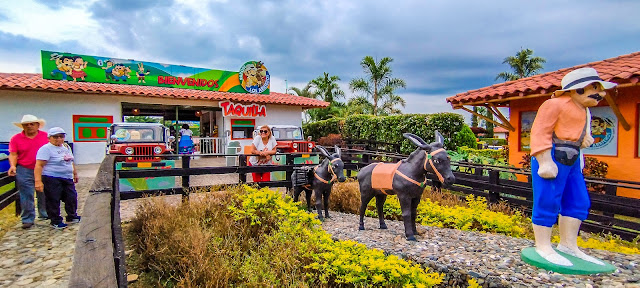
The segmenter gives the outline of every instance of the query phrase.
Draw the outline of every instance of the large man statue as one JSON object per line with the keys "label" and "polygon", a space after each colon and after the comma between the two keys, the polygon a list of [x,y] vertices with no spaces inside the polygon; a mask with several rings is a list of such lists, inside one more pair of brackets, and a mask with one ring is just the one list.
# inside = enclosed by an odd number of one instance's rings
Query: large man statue
{"label": "large man statue", "polygon": [[[19,191],[20,198],[22,226],[23,229],[28,229],[33,226],[35,219],[34,194],[35,190],[34,171],[36,160],[36,155],[39,148],[48,143],[47,133],[38,129],[45,125],[45,121],[33,115],[23,115],[21,122],[13,122],[13,124],[23,129],[21,133],[16,134],[10,139],[9,148],[10,155],[9,156],[10,168],[7,173],[11,176],[16,176],[16,186]],[[48,219],[45,202],[44,193],[38,191],[37,195],[38,203],[38,211],[40,219]]]}
{"label": "large man statue", "polygon": [[544,102],[539,109],[531,130],[531,149],[532,161],[531,165],[534,200],[532,219],[535,238],[535,250],[541,257],[555,265],[572,266],[572,262],[555,251],[551,245],[551,231],[559,214],[559,228],[561,240],[556,250],[595,264],[604,265],[603,262],[582,252],[577,245],[577,238],[581,222],[587,218],[590,205],[590,201],[581,166],[582,156],[580,149],[590,146],[594,141],[590,132],[590,114],[587,107],[595,107],[606,94],[605,89],[613,88],[618,84],[602,81],[594,68],[580,68],[565,75],[561,82],[563,88],[555,92],[551,99]]}

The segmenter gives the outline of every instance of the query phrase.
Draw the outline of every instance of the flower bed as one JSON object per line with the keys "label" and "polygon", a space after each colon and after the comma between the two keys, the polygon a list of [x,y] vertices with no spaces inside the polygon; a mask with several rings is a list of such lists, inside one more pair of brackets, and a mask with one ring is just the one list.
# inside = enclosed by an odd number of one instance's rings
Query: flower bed
{"label": "flower bed", "polygon": [[268,189],[257,189],[241,185],[225,193],[219,192],[214,196],[173,207],[159,201],[149,201],[140,207],[135,218],[127,230],[127,238],[137,260],[131,265],[144,272],[143,285],[162,286],[243,286],[350,287],[360,286],[411,287],[431,287],[442,282],[442,274],[429,272],[421,266],[351,241],[334,241],[320,226],[314,215],[302,210],[287,197],[283,199],[281,195]]}

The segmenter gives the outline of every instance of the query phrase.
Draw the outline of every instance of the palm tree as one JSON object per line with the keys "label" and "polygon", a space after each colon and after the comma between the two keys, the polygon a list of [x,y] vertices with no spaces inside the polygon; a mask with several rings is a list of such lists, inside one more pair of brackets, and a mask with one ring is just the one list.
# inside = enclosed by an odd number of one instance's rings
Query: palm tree
{"label": "palm tree", "polygon": [[310,84],[306,84],[304,88],[300,89],[301,88],[293,87],[292,87],[288,89],[291,90],[295,92],[297,96],[299,96],[309,98],[316,99],[316,94],[310,89],[312,88]]}
{"label": "palm tree", "polygon": [[[310,81],[308,85],[309,89],[314,88],[314,92],[310,92],[314,97],[330,103],[329,107],[322,109],[314,109],[308,110],[310,121],[318,121],[323,120],[340,115],[345,107],[344,103],[336,101],[336,99],[342,98],[346,95],[340,88],[337,82],[341,79],[337,76],[331,76],[326,71],[322,75]],[[304,90],[299,92],[304,93]]]}
{"label": "palm tree", "polygon": [[394,94],[395,90],[399,88],[407,88],[404,80],[396,78],[391,78],[392,70],[388,65],[394,60],[389,57],[384,57],[377,64],[372,56],[365,56],[360,64],[366,74],[366,78],[357,78],[350,81],[350,89],[354,92],[358,91],[364,93],[364,98],[373,100],[372,107],[372,114],[377,116],[380,112],[387,113],[391,112],[400,113],[398,109],[393,108],[396,104],[404,107],[405,103],[403,99],[399,96]]}
{"label": "palm tree", "polygon": [[[288,89],[294,91],[297,95],[298,96],[315,99],[317,98],[317,95],[312,91],[311,90],[311,83],[307,83],[304,88],[300,89],[301,88],[293,87],[292,87]],[[314,112],[311,112],[315,109],[310,109],[312,110],[305,110],[304,113],[305,122],[308,122],[313,120],[313,118]]]}
{"label": "palm tree", "polygon": [[335,99],[339,98],[344,97],[345,93],[340,88],[337,82],[341,79],[337,76],[329,76],[330,73],[324,72],[322,76],[310,81],[309,85],[315,88],[314,93],[318,96],[323,100],[330,103],[334,103]]}
{"label": "palm tree", "polygon": [[516,56],[509,56],[504,59],[503,64],[508,64],[512,69],[514,73],[508,72],[500,72],[494,80],[503,79],[506,81],[511,81],[520,79],[535,75],[541,70],[543,69],[543,65],[547,61],[541,57],[531,57],[533,54],[533,50],[529,49],[522,49],[516,53]]}

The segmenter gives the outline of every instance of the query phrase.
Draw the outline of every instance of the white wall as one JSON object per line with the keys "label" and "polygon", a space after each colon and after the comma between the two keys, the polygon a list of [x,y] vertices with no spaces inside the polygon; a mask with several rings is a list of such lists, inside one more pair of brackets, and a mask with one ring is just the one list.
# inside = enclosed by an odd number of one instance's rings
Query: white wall
{"label": "white wall", "polygon": [[[97,95],[73,93],[48,93],[44,92],[1,90],[0,96],[0,141],[8,142],[13,134],[20,133],[21,129],[13,125],[12,122],[19,122],[24,114],[32,114],[47,121],[46,125],[40,129],[46,132],[51,127],[62,127],[67,133],[66,141],[73,142],[73,132],[72,115],[114,115],[114,121],[119,121],[121,117],[121,110],[120,103],[116,98],[103,95]],[[106,142],[74,142],[74,152],[77,164],[100,163],[104,158],[106,146]]]}
{"label": "white wall", "polygon": [[[62,127],[68,134],[66,141],[74,143],[74,152],[77,164],[100,163],[105,156],[106,142],[74,142],[73,133],[72,115],[110,115],[114,117],[114,122],[122,122],[121,107],[121,102],[136,103],[174,105],[186,105],[219,107],[217,101],[205,100],[193,100],[153,97],[141,97],[78,93],[57,93],[34,91],[0,90],[0,138],[0,142],[8,142],[11,136],[22,131],[11,122],[19,122],[24,114],[32,114],[47,121],[46,126],[40,129],[46,132],[49,128],[57,126]],[[256,126],[277,124],[302,126],[302,107],[282,105],[266,105],[267,111],[267,117],[256,117]],[[226,135],[225,131],[231,129],[230,118],[248,118],[246,117],[227,117],[223,119],[222,113],[216,112],[216,120],[219,126],[219,132],[221,137]],[[251,140],[242,140],[240,145],[250,145]],[[230,137],[226,140],[230,142]]]}

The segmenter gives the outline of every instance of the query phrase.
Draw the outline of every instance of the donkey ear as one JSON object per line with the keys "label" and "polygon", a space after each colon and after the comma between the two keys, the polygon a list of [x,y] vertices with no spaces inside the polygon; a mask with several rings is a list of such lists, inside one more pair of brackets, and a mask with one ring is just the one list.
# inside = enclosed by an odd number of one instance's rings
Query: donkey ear
{"label": "donkey ear", "polygon": [[440,143],[440,144],[444,145],[444,138],[440,132],[436,130],[435,132],[436,142]]}
{"label": "donkey ear", "polygon": [[334,146],[335,150],[336,155],[337,153],[337,158],[341,158],[341,150],[339,146],[337,145]]}
{"label": "donkey ear", "polygon": [[316,149],[319,150],[320,153],[327,158],[331,158],[328,152],[324,147],[320,146],[316,146]]}
{"label": "donkey ear", "polygon": [[424,141],[423,139],[418,136],[411,133],[404,133],[403,136],[408,139],[415,145],[423,149],[427,150],[431,149],[431,146]]}

